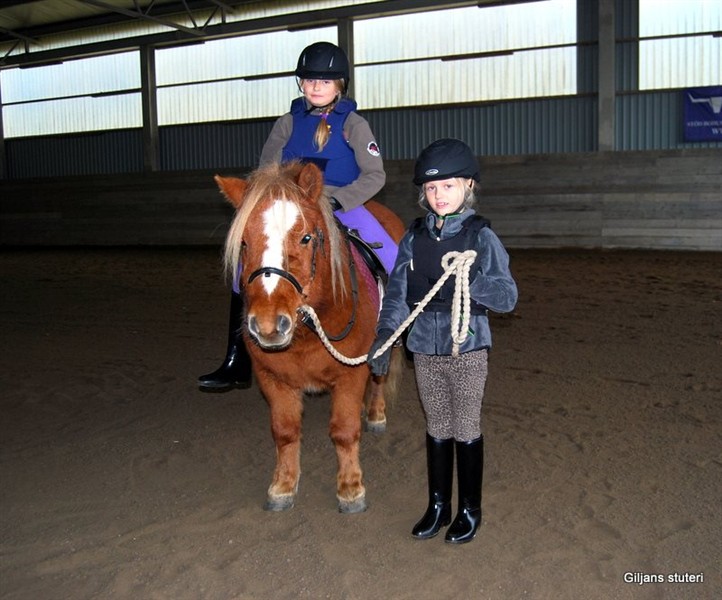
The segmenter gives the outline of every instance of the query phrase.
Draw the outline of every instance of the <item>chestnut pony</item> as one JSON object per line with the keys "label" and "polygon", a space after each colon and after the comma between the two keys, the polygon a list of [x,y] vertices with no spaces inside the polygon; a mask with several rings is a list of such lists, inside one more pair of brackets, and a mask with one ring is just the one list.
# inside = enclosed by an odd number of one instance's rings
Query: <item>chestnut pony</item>
{"label": "chestnut pony", "polygon": [[[255,379],[270,408],[271,428],[277,451],[276,464],[265,507],[268,511],[292,508],[300,477],[301,428],[304,393],[331,393],[330,435],[337,453],[337,494],[339,510],[346,513],[362,512],[366,508],[365,491],[359,457],[362,419],[364,408],[368,430],[384,431],[387,396],[391,395],[403,361],[394,359],[388,378],[373,378],[365,361],[352,367],[335,358],[324,346],[315,330],[303,321],[303,305],[312,307],[337,352],[352,359],[366,354],[374,338],[379,306],[379,290],[370,272],[335,221],[328,198],[324,195],[322,173],[314,164],[291,163],[269,165],[252,172],[247,179],[216,177],[220,190],[237,210],[226,239],[224,262],[231,276],[241,268],[240,283],[245,307],[243,336],[252,360]],[[374,200],[365,205],[398,243],[405,228],[396,215]]]}

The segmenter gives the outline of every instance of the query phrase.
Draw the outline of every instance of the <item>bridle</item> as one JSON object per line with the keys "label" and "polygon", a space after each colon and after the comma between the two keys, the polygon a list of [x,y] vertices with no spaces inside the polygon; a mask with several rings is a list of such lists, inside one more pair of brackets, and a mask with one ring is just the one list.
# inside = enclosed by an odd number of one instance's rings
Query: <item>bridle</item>
{"label": "bridle", "polygon": [[[323,332],[330,341],[340,341],[347,337],[355,323],[358,305],[358,281],[354,261],[349,242],[348,235],[345,235],[348,250],[351,285],[351,290],[353,301],[353,307],[351,317],[342,332],[337,335],[331,335],[323,328]],[[263,266],[253,271],[249,276],[247,285],[260,276],[268,277],[276,275],[289,282],[304,299],[306,298],[303,287],[295,276],[286,270],[270,266]],[[315,237],[311,236],[309,240],[313,243],[312,250],[311,277],[309,284],[314,281],[316,269],[316,254],[319,247],[325,257],[324,235],[322,230],[317,228]],[[302,306],[296,311],[302,315],[301,320],[312,331],[317,332],[316,326],[307,311]]]}
{"label": "bridle", "polygon": [[276,267],[266,266],[253,271],[250,275],[248,280],[248,284],[260,276],[269,277],[273,274],[277,275],[291,283],[298,293],[304,296],[303,288],[295,276],[293,276],[290,272]]}

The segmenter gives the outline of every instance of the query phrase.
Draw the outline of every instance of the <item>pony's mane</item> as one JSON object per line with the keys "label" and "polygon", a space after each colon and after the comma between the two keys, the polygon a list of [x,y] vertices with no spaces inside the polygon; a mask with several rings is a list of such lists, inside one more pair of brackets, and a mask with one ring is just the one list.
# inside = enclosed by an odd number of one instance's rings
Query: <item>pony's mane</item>
{"label": "pony's mane", "polygon": [[[309,205],[305,190],[295,182],[303,166],[299,161],[292,161],[284,164],[273,163],[262,167],[251,173],[247,179],[247,186],[243,201],[233,220],[225,241],[224,264],[226,274],[231,278],[235,278],[239,267],[243,235],[250,216],[260,202],[267,198],[282,199],[295,203],[305,222],[307,211],[305,207]],[[323,222],[323,227],[329,244],[328,248],[331,266],[331,280],[333,297],[343,299],[347,294],[343,267],[342,236],[335,220],[328,196],[324,193],[316,200]],[[319,255],[323,256],[324,250],[320,249]]]}

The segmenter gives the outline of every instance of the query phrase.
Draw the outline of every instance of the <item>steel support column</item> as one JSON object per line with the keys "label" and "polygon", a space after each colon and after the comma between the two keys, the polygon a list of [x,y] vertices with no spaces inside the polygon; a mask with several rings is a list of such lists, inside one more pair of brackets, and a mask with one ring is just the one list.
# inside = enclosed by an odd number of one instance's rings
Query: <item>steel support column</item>
{"label": "steel support column", "polygon": [[615,57],[616,46],[615,35],[615,0],[599,0],[599,13],[598,90],[598,151],[615,151],[615,108],[616,86]]}
{"label": "steel support column", "polygon": [[143,129],[143,156],[144,168],[146,172],[159,171],[159,151],[157,105],[157,94],[155,60],[155,49],[150,46],[143,46],[140,50],[141,86]]}

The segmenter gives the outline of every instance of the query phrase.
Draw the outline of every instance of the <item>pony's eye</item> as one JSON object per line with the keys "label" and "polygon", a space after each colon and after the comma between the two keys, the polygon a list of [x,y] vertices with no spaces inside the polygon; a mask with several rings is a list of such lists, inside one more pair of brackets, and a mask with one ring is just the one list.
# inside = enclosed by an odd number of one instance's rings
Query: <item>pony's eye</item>
{"label": "pony's eye", "polygon": [[307,245],[312,239],[312,235],[307,233],[301,240],[301,244]]}

